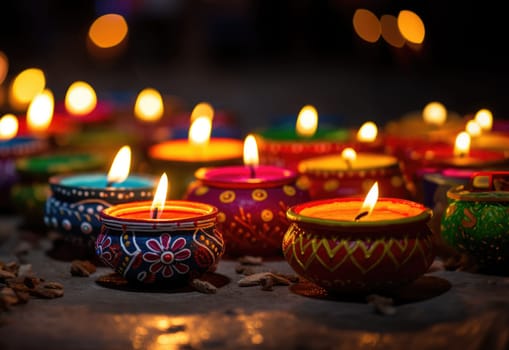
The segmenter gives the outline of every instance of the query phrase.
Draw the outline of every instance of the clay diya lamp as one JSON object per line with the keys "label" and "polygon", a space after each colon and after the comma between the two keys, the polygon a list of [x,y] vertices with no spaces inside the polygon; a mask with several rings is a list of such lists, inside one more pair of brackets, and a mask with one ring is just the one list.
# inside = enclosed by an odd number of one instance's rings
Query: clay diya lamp
{"label": "clay diya lamp", "polygon": [[301,161],[298,166],[299,182],[304,183],[309,187],[309,191],[312,199],[323,199],[339,197],[364,196],[375,182],[379,183],[381,196],[398,198],[411,199],[412,195],[407,186],[407,182],[400,167],[399,160],[395,157],[388,155],[372,153],[358,153],[352,148],[345,148],[340,154],[321,156],[308,159]]}
{"label": "clay diya lamp", "polygon": [[451,188],[447,193],[449,202],[441,221],[441,234],[445,242],[460,252],[465,253],[475,261],[481,269],[490,270],[506,270],[509,265],[509,172],[505,171],[479,172],[473,174],[469,185],[461,185]]}
{"label": "clay diya lamp", "polygon": [[242,164],[242,140],[227,138],[210,138],[212,123],[211,119],[207,117],[198,117],[193,121],[189,130],[189,135],[188,139],[174,139],[165,141],[155,144],[149,148],[148,152],[149,162],[151,165],[152,173],[157,172],[167,172],[171,183],[170,196],[172,198],[183,199],[188,186],[194,179],[195,172],[200,168]]}
{"label": "clay diya lamp", "polygon": [[346,294],[355,293],[367,293],[389,291],[410,283],[425,273],[432,263],[435,256],[433,251],[432,234],[426,223],[431,218],[431,210],[418,203],[403,199],[391,198],[377,198],[376,183],[365,198],[340,198],[311,201],[291,207],[286,213],[291,224],[284,236],[282,247],[287,262],[298,274],[332,293]]}
{"label": "clay diya lamp", "polygon": [[[5,198],[9,198],[12,187],[19,181],[19,176],[16,171],[16,160],[23,157],[30,156],[43,153],[49,146],[45,140],[29,136],[17,136],[18,130],[18,120],[13,114],[8,114],[0,118],[0,194]],[[0,211],[6,211],[12,209],[6,200],[0,204]]]}
{"label": "clay diya lamp", "polygon": [[224,251],[224,244],[221,234],[216,228],[218,210],[213,206],[203,203],[179,200],[166,201],[166,190],[164,186],[166,174],[162,175],[156,194],[152,202],[148,201],[131,202],[112,206],[103,210],[100,214],[102,229],[95,243],[96,253],[100,259],[132,284],[155,284],[178,285],[189,282],[191,279],[199,277],[208,271],[214,271]]}
{"label": "clay diya lamp", "polygon": [[108,174],[96,172],[88,172],[51,176],[49,182],[51,192],[46,202],[44,214],[44,221],[49,228],[57,231],[76,248],[88,247],[92,248],[101,228],[99,213],[104,209],[113,205],[134,201],[140,201],[152,198],[156,186],[157,178],[151,175],[139,174],[129,174],[130,160],[130,148],[126,146],[120,149],[112,164]]}
{"label": "clay diya lamp", "polygon": [[275,258],[282,258],[281,244],[283,236],[289,224],[285,214],[289,206],[306,201],[310,199],[307,189],[299,187],[297,183],[297,174],[289,169],[267,165],[256,165],[258,160],[255,136],[249,135],[246,139],[244,151],[244,166],[228,166],[199,169],[195,174],[195,180],[189,186],[185,199],[207,203],[215,206],[219,209],[217,228],[223,234],[226,246],[225,254],[229,257],[236,257],[246,255],[251,255]]}
{"label": "clay diya lamp", "polygon": [[354,146],[360,150],[370,150],[383,149],[380,143],[380,138],[373,137],[369,135],[366,137],[362,133],[356,138],[355,134],[351,130],[323,123],[318,124],[318,115],[316,110],[312,105],[307,105],[302,108],[295,123],[290,125],[286,123],[258,132],[256,136],[258,140],[260,155],[260,164],[274,165],[297,171],[299,162],[304,159],[330,154],[336,154],[342,151],[346,147]]}

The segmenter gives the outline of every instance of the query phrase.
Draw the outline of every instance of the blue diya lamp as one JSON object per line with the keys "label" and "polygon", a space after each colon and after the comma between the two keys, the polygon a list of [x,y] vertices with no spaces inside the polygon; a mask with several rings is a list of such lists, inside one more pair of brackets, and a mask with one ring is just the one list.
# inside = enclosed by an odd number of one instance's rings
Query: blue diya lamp
{"label": "blue diya lamp", "polygon": [[152,217],[152,202],[132,202],[113,206],[103,210],[100,214],[102,225],[102,230],[96,241],[95,247],[97,256],[105,263],[132,284],[162,284],[179,285],[199,277],[208,271],[214,271],[224,251],[224,242],[221,234],[216,228],[217,208],[208,204],[197,202],[179,200],[165,201],[164,208],[158,217]]}
{"label": "blue diya lamp", "polygon": [[117,183],[108,183],[107,175],[100,173],[85,173],[74,175],[60,175],[54,176],[49,179],[51,194],[45,204],[44,222],[48,227],[57,231],[73,244],[78,247],[86,246],[92,248],[101,229],[100,212],[110,206],[133,201],[149,200],[153,197],[155,188],[157,184],[157,180],[154,176],[131,174],[124,181]]}
{"label": "blue diya lamp", "polygon": [[492,271],[506,271],[509,266],[509,171],[499,171],[489,172],[485,171],[472,174],[471,184],[465,185],[460,185],[450,189],[447,193],[449,202],[441,221],[441,234],[445,242],[458,251],[466,254],[476,261],[481,270]]}

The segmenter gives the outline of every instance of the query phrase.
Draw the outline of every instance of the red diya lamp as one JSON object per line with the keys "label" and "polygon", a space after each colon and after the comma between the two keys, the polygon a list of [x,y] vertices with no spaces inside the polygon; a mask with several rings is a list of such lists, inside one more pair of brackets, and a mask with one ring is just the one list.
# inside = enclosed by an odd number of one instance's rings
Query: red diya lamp
{"label": "red diya lamp", "polygon": [[340,154],[328,155],[306,159],[298,164],[299,182],[308,187],[312,199],[322,199],[338,197],[348,197],[360,195],[365,195],[375,181],[380,184],[382,196],[411,199],[411,194],[397,158],[389,155],[363,152],[358,153],[352,148],[345,148]]}
{"label": "red diya lamp", "polygon": [[385,151],[400,158],[402,158],[411,150],[417,147],[424,147],[432,143],[447,143],[452,135],[454,135],[464,129],[464,120],[457,114],[447,110],[445,106],[441,103],[436,101],[432,101],[425,106],[422,111],[408,113],[398,120],[391,121],[387,123],[384,129],[384,135]]}
{"label": "red diya lamp", "polygon": [[57,105],[55,109],[57,113],[65,115],[79,123],[85,127],[92,125],[103,124],[111,119],[114,111],[113,105],[105,101],[98,101],[96,93],[91,85],[83,81],[74,81],[68,88],[66,92],[64,102]]}
{"label": "red diya lamp", "polygon": [[101,260],[133,284],[151,284],[180,285],[215,269],[224,251],[224,244],[221,233],[216,228],[218,209],[210,204],[180,200],[166,201],[168,181],[165,173],[163,173],[152,202],[136,201],[113,206],[103,210],[99,215],[102,223],[101,232],[95,243],[96,253]]}
{"label": "red diya lamp", "polygon": [[196,181],[191,183],[186,194],[185,199],[211,204],[219,209],[217,228],[223,234],[226,246],[226,256],[233,257],[247,255],[252,255],[276,258],[282,258],[281,244],[283,235],[289,224],[285,216],[285,212],[289,206],[306,201],[310,199],[307,189],[299,187],[297,183],[297,174],[291,170],[270,165],[258,165],[258,154],[256,140],[252,134],[245,138],[244,149],[244,165],[201,168],[195,173]]}
{"label": "red diya lamp", "polygon": [[300,111],[294,128],[290,128],[286,125],[279,127],[275,127],[258,133],[257,135],[260,152],[260,163],[285,167],[292,170],[297,171],[298,164],[301,160],[322,155],[339,153],[344,147],[354,146],[358,149],[367,150],[379,150],[383,148],[377,135],[376,124],[373,130],[373,122],[363,127],[362,132],[360,131],[354,136],[350,130],[337,128],[325,127],[320,126],[318,122],[318,114],[315,108],[310,105],[306,105]]}
{"label": "red diya lamp", "polygon": [[434,259],[432,234],[426,223],[431,218],[431,210],[418,203],[403,199],[391,198],[378,198],[378,187],[376,182],[364,199],[355,197],[317,200],[299,204],[288,209],[287,216],[291,224],[284,236],[282,245],[285,258],[289,264],[298,274],[332,293],[369,293],[392,290],[416,280],[427,271]]}
{"label": "red diya lamp", "polygon": [[211,167],[227,165],[241,164],[242,160],[243,144],[241,140],[230,138],[211,138],[212,120],[206,116],[201,116],[193,120],[189,130],[189,137],[186,139],[174,139],[161,142],[153,145],[149,148],[148,153],[149,161],[151,164],[153,172],[168,171],[170,182],[172,185],[170,197],[181,199],[184,195],[188,186],[194,179],[194,174],[196,170],[202,167]]}
{"label": "red diya lamp", "polygon": [[407,173],[407,178],[414,183],[417,189],[417,195],[422,186],[421,181],[422,172],[420,169],[428,168],[445,169],[443,168],[472,169],[492,169],[506,166],[509,161],[508,155],[504,152],[481,149],[471,149],[471,137],[467,132],[461,131],[456,137],[454,145],[442,143],[423,146],[414,148],[408,152],[403,160],[405,172]]}
{"label": "red diya lamp", "polygon": [[[19,175],[16,170],[16,160],[27,156],[31,156],[42,153],[48,148],[48,143],[44,140],[29,136],[17,136],[19,124],[17,117],[11,114],[6,114],[0,118],[0,194],[5,198],[9,198],[12,187],[19,181]],[[4,210],[13,209],[8,201],[3,201],[0,205],[0,210]]]}

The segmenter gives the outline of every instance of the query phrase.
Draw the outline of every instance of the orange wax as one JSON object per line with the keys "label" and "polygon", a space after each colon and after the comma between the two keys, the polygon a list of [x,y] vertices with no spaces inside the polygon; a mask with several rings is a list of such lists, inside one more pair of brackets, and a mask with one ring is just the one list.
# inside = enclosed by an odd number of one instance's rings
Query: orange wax
{"label": "orange wax", "polygon": [[336,171],[359,170],[367,170],[371,169],[392,167],[398,164],[398,159],[395,157],[387,155],[370,153],[358,153],[356,159],[348,162],[339,155],[331,155],[313,158],[302,161],[299,164],[298,170],[303,173],[311,171]]}
{"label": "orange wax", "polygon": [[203,146],[193,145],[186,139],[169,140],[152,146],[149,150],[149,156],[153,159],[172,161],[189,162],[204,162],[237,159],[242,158],[243,152],[243,143],[241,140],[226,138],[212,138],[207,145]]}
{"label": "orange wax", "polygon": [[[303,208],[298,214],[307,217],[326,220],[347,221],[354,222],[355,217],[360,213],[363,201],[363,199],[356,200],[352,200],[330,201],[315,205]],[[423,212],[423,207],[418,205],[412,205],[412,202],[395,199],[389,199],[385,200],[379,199],[370,215],[362,217],[361,222],[401,219],[402,218],[417,216]]]}

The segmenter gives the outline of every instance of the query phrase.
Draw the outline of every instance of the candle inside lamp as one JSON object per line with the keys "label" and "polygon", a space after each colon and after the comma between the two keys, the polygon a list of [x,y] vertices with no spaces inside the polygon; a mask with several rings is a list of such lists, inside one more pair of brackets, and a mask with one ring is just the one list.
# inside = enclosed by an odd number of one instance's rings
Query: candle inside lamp
{"label": "candle inside lamp", "polygon": [[153,219],[159,219],[162,215],[166,200],[168,188],[168,179],[166,173],[163,173],[159,181],[150,210],[150,217]]}
{"label": "candle inside lamp", "polygon": [[244,165],[249,167],[250,171],[250,178],[256,178],[256,172],[255,167],[258,166],[259,162],[258,149],[256,141],[254,135],[250,134],[245,138],[243,152],[243,157]]}
{"label": "candle inside lamp", "polygon": [[378,182],[375,182],[371,188],[366,196],[364,201],[359,212],[360,213],[355,216],[355,221],[359,221],[362,217],[370,216],[376,203],[378,199],[379,192],[378,187]]}

